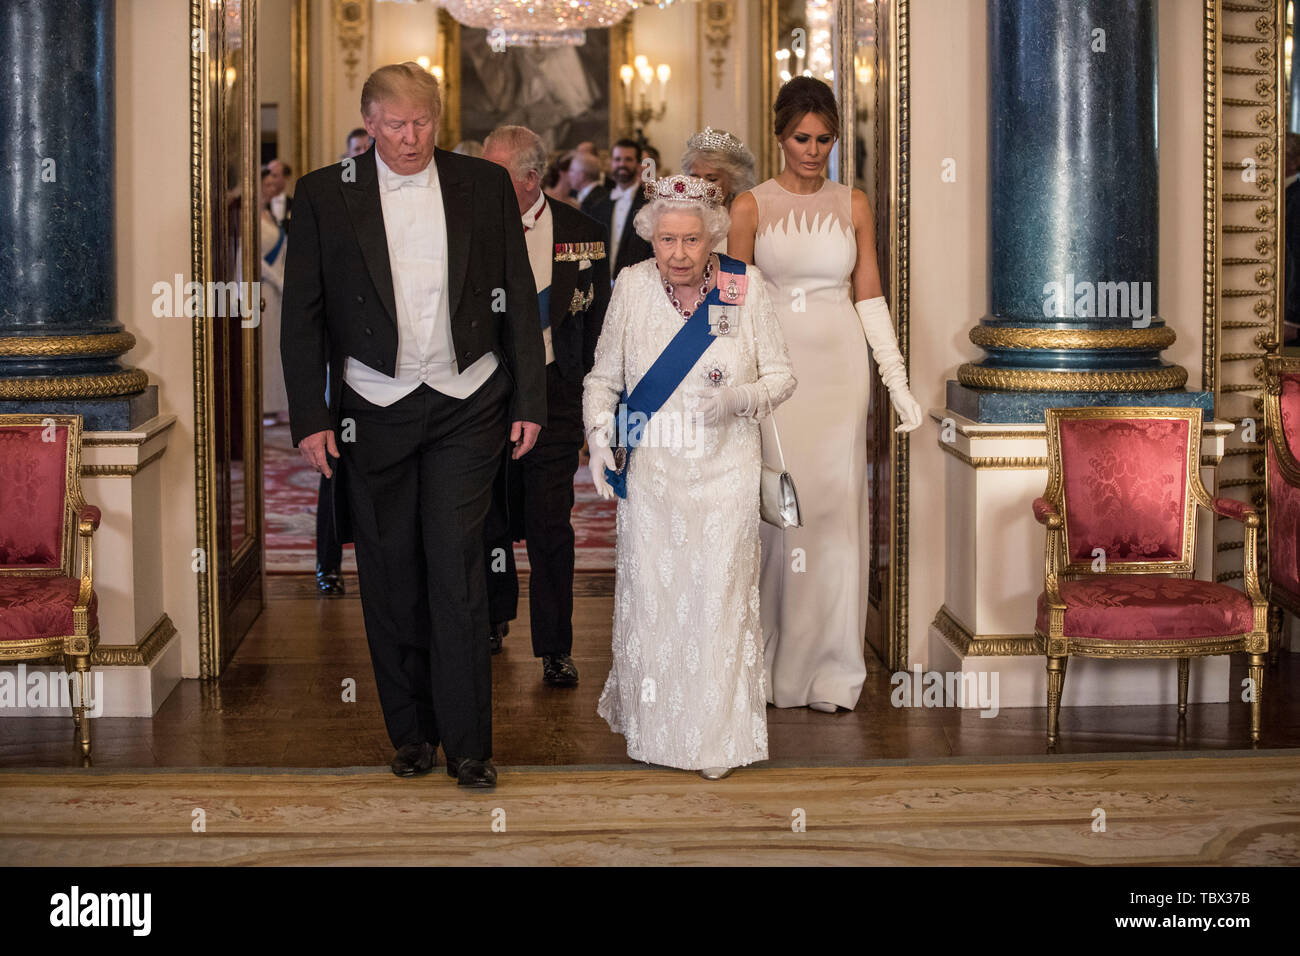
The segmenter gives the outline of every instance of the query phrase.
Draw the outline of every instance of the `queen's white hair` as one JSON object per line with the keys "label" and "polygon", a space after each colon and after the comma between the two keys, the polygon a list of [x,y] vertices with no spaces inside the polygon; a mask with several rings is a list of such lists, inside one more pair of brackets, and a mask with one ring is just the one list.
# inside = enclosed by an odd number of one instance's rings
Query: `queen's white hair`
{"label": "queen's white hair", "polygon": [[654,233],[663,212],[685,212],[694,214],[700,217],[709,240],[711,248],[721,242],[728,234],[730,226],[730,216],[724,208],[710,206],[704,202],[662,199],[655,199],[645,204],[636,214],[633,223],[636,234],[652,244]]}

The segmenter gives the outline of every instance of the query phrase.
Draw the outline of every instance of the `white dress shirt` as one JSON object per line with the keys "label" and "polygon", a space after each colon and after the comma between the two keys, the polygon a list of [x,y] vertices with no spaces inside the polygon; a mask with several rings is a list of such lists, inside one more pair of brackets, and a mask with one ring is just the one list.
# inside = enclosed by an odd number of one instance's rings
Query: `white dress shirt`
{"label": "white dress shirt", "polygon": [[613,202],[613,212],[610,235],[610,249],[609,253],[611,282],[615,279],[615,265],[622,235],[632,203],[635,191],[641,186],[639,180],[625,187],[615,187],[611,190],[610,197]]}
{"label": "white dress shirt", "polygon": [[379,406],[389,406],[424,384],[452,398],[466,399],[487,381],[499,363],[494,353],[487,353],[462,372],[457,373],[450,315],[447,228],[437,169],[433,159],[422,171],[405,176],[394,173],[375,151],[379,190],[397,313],[398,347],[395,378],[388,376],[348,356],[344,372],[345,382],[366,400]]}
{"label": "white dress shirt", "polygon": [[[553,219],[544,192],[522,217],[529,260],[538,294],[551,286],[554,248],[553,235]],[[548,324],[542,331],[546,364],[552,363],[555,359],[552,343],[551,329]],[[543,321],[549,317],[542,315]]]}
{"label": "white dress shirt", "polygon": [[585,185],[577,191],[576,200],[580,203],[600,184],[599,180],[593,180]]}

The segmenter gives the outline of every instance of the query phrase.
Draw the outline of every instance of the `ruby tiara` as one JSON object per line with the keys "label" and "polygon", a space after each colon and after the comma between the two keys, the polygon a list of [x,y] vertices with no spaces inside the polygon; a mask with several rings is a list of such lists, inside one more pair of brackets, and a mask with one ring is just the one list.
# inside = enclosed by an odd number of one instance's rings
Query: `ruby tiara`
{"label": "ruby tiara", "polygon": [[704,130],[693,135],[689,138],[686,145],[688,150],[698,150],[730,153],[745,162],[752,163],[754,158],[751,153],[741,140],[725,130],[717,130],[707,126]]}
{"label": "ruby tiara", "polygon": [[657,179],[644,184],[644,194],[647,200],[659,199],[684,202],[702,202],[712,207],[720,206],[723,199],[722,190],[718,185],[701,178],[679,174]]}

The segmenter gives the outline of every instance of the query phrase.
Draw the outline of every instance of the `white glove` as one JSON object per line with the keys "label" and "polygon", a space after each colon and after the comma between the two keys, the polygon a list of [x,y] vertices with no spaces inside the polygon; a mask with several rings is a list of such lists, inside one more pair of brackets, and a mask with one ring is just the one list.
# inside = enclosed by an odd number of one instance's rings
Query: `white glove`
{"label": "white glove", "polygon": [[875,358],[883,384],[888,388],[892,404],[902,422],[895,431],[908,433],[923,424],[923,413],[921,407],[909,390],[903,361],[900,353],[885,298],[882,296],[854,303],[867,341]]}
{"label": "white glove", "polygon": [[702,426],[711,427],[717,425],[730,415],[752,415],[757,407],[757,397],[754,384],[745,384],[737,387],[725,387],[711,388],[701,396],[693,412],[693,422],[697,427]]}
{"label": "white glove", "polygon": [[606,479],[604,473],[606,468],[615,469],[614,453],[608,444],[608,439],[601,441],[600,429],[590,432],[588,441],[590,457],[589,464],[593,485],[598,495],[605,500],[612,500],[615,496],[615,492]]}

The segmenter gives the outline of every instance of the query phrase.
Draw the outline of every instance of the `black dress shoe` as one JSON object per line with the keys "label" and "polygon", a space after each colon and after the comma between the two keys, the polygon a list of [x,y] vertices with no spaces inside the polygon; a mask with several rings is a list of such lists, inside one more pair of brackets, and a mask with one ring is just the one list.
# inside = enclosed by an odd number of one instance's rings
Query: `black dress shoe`
{"label": "black dress shoe", "polygon": [[543,680],[548,686],[565,687],[577,686],[579,678],[578,671],[570,655],[561,654],[559,655],[543,655]]}
{"label": "black dress shoe", "polygon": [[339,595],[344,593],[344,587],[341,569],[324,569],[318,563],[316,571],[316,577],[318,589],[322,594]]}
{"label": "black dress shoe", "polygon": [[493,655],[499,654],[503,648],[503,638],[508,635],[509,629],[509,625],[507,621],[501,623],[492,625],[489,639],[490,653]]}
{"label": "black dress shoe", "polygon": [[397,750],[389,765],[396,776],[403,777],[421,776],[429,773],[436,764],[436,748],[428,742],[404,745]]}
{"label": "black dress shoe", "polygon": [[485,760],[479,760],[468,758],[453,758],[449,757],[447,761],[448,775],[456,778],[458,785],[462,787],[486,789],[495,787],[497,780],[497,772],[490,758]]}

